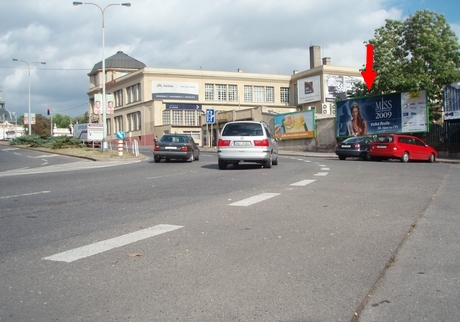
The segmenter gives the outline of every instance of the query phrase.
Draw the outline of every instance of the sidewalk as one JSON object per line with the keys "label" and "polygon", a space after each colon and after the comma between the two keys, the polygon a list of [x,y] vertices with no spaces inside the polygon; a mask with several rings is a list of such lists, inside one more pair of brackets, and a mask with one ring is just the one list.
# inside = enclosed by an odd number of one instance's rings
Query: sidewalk
{"label": "sidewalk", "polygon": [[[325,152],[303,151],[299,151],[289,150],[279,149],[279,155],[292,156],[306,157],[329,158],[336,158],[338,159],[337,155],[333,152]],[[460,159],[454,159],[438,158],[435,162],[443,163],[460,164]],[[200,151],[203,152],[213,153],[217,153],[217,147],[200,147]]]}

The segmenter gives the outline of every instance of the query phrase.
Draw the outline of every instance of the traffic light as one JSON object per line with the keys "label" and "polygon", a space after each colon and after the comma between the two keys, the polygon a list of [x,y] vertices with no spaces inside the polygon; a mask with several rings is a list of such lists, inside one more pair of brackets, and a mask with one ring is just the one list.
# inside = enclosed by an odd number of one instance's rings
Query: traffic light
{"label": "traffic light", "polygon": [[47,109],[47,115],[50,115],[51,114],[50,109]]}

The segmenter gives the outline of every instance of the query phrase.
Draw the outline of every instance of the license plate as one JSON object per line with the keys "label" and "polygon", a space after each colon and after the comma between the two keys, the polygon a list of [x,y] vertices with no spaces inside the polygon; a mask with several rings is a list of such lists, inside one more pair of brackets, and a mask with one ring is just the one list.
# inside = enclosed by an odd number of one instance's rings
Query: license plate
{"label": "license plate", "polygon": [[350,145],[342,145],[342,148],[349,148],[352,146]]}
{"label": "license plate", "polygon": [[377,148],[382,148],[380,149],[385,148],[387,147],[383,145],[377,145]]}
{"label": "license plate", "polygon": [[165,149],[169,149],[174,150],[178,148],[174,146],[173,146],[166,146]]}
{"label": "license plate", "polygon": [[234,144],[234,146],[249,146],[251,145],[249,141],[235,141]]}

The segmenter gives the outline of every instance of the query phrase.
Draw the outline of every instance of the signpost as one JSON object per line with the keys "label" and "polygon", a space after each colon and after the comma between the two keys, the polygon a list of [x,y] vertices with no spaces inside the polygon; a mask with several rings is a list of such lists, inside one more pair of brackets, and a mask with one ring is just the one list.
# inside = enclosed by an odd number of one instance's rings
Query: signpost
{"label": "signpost", "polygon": [[[206,121],[207,125],[211,124],[211,125],[215,123],[215,110],[213,109],[206,109]],[[209,143],[209,146],[212,147],[212,125],[211,127]]]}

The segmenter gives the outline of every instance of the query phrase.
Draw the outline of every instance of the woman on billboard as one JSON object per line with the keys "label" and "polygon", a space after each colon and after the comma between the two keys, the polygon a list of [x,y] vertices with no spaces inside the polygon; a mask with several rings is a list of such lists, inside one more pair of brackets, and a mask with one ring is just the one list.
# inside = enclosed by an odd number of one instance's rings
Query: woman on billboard
{"label": "woman on billboard", "polygon": [[367,121],[362,118],[359,105],[355,102],[353,102],[350,108],[352,119],[353,120],[348,121],[347,124],[347,135],[350,136],[356,136],[363,135],[367,133]]}

